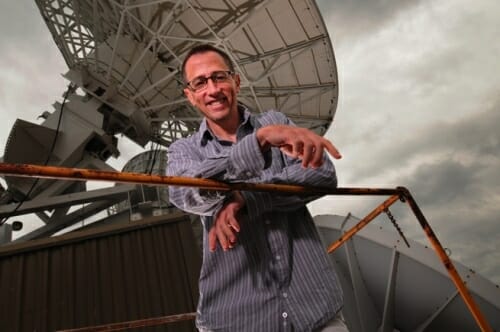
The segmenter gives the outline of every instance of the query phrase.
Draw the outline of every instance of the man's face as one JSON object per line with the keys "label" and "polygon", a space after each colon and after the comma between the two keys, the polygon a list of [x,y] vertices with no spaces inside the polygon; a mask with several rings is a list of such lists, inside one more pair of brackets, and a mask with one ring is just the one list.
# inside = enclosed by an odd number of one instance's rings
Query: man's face
{"label": "man's face", "polygon": [[[185,87],[184,92],[191,104],[200,110],[204,115],[209,123],[213,122],[223,127],[228,122],[235,117],[239,117],[237,110],[237,97],[240,87],[240,79],[236,73],[226,81],[214,83],[210,78],[207,82],[207,86],[197,92]],[[210,77],[215,71],[229,71],[228,67],[221,56],[215,52],[209,51],[202,53],[193,55],[188,60],[185,67],[185,74],[188,82],[198,77]]]}

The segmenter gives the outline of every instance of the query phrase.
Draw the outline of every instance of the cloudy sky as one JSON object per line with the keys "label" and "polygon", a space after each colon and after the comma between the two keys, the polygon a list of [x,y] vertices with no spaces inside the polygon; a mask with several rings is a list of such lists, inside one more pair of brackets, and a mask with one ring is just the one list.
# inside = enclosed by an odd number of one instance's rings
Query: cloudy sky
{"label": "cloudy sky", "polygon": [[[409,188],[444,246],[450,248],[452,256],[498,283],[500,279],[500,40],[500,2],[493,0],[471,1],[459,0],[422,1],[331,1],[323,0],[318,3],[332,39],[339,73],[340,87],[339,105],[334,123],[327,134],[338,146],[345,158],[336,163],[341,186],[356,186],[392,187],[402,185]],[[332,197],[313,204],[315,213],[333,213],[344,214],[350,211],[361,218],[382,200],[341,199]],[[403,220],[405,230],[411,237],[421,239],[425,236],[404,205],[395,216]]]}
{"label": "cloudy sky", "polygon": [[[341,186],[376,187],[406,186],[410,189],[444,246],[451,250],[453,257],[500,284],[500,139],[500,38],[500,2],[496,0],[451,0],[429,1],[346,0],[338,1],[322,0],[318,3],[331,36],[339,72],[340,95],[336,118],[327,135],[343,153],[344,158],[336,163]],[[0,5],[0,119],[1,123],[0,146],[4,146],[10,129],[16,118],[33,121],[56,100],[60,100],[67,83],[60,75],[66,71],[66,66],[35,6],[33,1],[3,1]],[[329,197],[312,204],[313,213],[352,214],[362,217],[379,203],[380,199]],[[425,241],[423,234],[405,207],[394,210],[408,236]]]}

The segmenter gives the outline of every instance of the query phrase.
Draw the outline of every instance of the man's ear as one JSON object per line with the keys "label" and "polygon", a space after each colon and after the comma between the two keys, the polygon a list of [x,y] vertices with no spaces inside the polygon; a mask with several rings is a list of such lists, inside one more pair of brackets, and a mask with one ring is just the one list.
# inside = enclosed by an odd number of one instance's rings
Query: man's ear
{"label": "man's ear", "polygon": [[188,88],[184,88],[183,90],[185,95],[191,104],[191,105],[195,106],[192,94],[192,91]]}

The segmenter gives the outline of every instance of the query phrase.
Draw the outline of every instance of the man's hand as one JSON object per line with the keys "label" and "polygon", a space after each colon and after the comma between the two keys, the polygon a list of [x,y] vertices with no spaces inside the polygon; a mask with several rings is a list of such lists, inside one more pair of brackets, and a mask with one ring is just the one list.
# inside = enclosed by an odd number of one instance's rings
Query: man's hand
{"label": "man's hand", "polygon": [[302,160],[302,166],[305,168],[309,167],[314,168],[320,167],[323,163],[323,153],[325,149],[330,155],[336,159],[340,159],[341,155],[332,143],[326,139],[305,128],[283,125],[270,125],[259,129],[255,134],[263,152],[272,146],[279,147],[283,153],[293,158],[297,158]]}
{"label": "man's hand", "polygon": [[238,211],[244,206],[244,200],[241,194],[237,191],[233,193],[233,197],[224,205],[217,215],[208,235],[209,245],[210,251],[215,251],[217,246],[217,240],[224,251],[233,248],[237,240],[237,233],[241,230],[237,218]]}

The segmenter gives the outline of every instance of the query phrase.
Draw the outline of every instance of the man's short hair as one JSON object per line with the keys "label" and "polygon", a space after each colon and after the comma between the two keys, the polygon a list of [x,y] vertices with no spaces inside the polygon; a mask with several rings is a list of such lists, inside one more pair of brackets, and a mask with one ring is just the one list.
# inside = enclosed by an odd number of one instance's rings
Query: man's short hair
{"label": "man's short hair", "polygon": [[221,56],[231,72],[235,71],[233,62],[227,53],[218,48],[217,48],[210,44],[202,44],[193,47],[187,54],[182,64],[181,70],[183,81],[187,82],[186,74],[185,70],[186,64],[190,57],[194,55],[209,52],[215,52]]}

